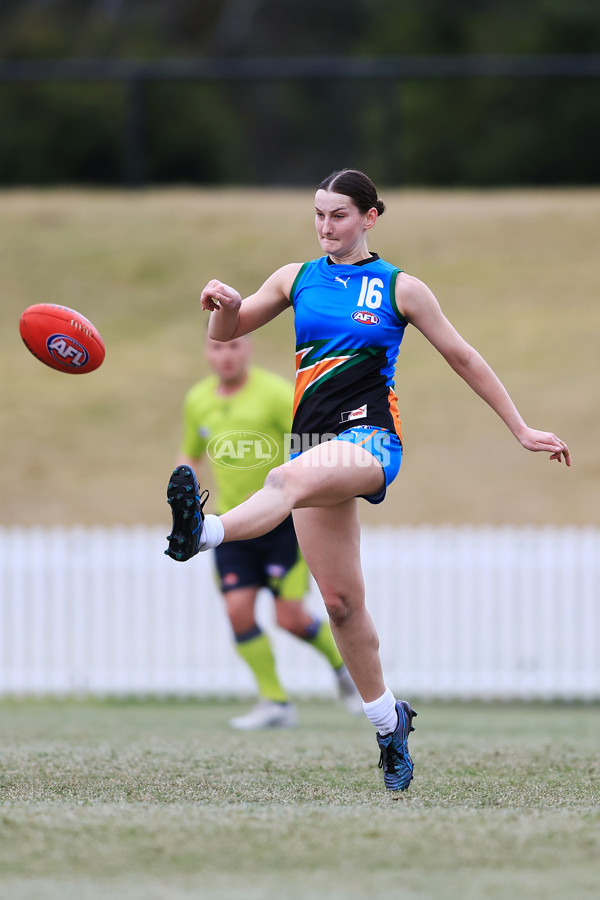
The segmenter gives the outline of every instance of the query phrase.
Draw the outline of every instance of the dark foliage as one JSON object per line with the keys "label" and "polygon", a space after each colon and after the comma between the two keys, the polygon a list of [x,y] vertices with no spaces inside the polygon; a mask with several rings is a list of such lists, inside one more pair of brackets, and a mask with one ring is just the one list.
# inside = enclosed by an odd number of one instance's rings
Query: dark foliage
{"label": "dark foliage", "polygon": [[[600,86],[598,78],[553,77],[433,77],[402,80],[366,78],[293,78],[273,80],[149,81],[132,90],[130,85],[110,81],[48,82],[0,82],[0,184],[99,183],[187,183],[312,184],[331,169],[344,165],[366,168],[375,179],[391,184],[464,185],[570,184],[597,183],[600,179]],[[596,0],[535,0],[527,4],[511,0],[313,0],[168,0],[7,0],[0,4],[0,58],[6,62],[23,60],[216,58],[224,61],[250,57],[359,57],[591,54],[600,52],[600,7]]]}

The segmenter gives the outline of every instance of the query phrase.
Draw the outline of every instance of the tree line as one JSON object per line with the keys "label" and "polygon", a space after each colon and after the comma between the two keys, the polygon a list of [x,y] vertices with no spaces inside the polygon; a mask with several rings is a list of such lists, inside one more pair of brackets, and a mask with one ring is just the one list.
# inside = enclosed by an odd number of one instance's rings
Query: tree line
{"label": "tree line", "polygon": [[124,154],[138,154],[138,178],[148,183],[312,185],[325,172],[343,165],[363,167],[378,181],[393,185],[478,186],[593,184],[600,182],[600,85],[597,76],[541,74],[526,78],[501,75],[377,77],[298,76],[255,79],[148,79],[142,83],[111,80],[1,80],[2,73],[20,61],[111,60],[219,59],[223,64],[254,58],[389,59],[407,57],[590,57],[600,49],[600,8],[595,0],[535,0],[526,4],[507,0],[349,0],[172,0],[167,4],[145,0],[9,0],[0,5],[0,184],[120,184],[124,176]]}

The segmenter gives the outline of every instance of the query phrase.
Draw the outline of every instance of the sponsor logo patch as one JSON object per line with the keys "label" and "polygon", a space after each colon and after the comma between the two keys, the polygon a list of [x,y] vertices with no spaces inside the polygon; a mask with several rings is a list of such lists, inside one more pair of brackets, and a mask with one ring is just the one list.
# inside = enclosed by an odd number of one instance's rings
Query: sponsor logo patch
{"label": "sponsor logo patch", "polygon": [[367,406],[366,404],[358,408],[350,411],[346,411],[341,413],[341,423],[347,422],[366,417],[367,413]]}
{"label": "sponsor logo patch", "polygon": [[367,325],[375,325],[379,324],[380,320],[379,316],[374,313],[368,311],[362,310],[356,310],[352,315],[352,319],[357,322]]}

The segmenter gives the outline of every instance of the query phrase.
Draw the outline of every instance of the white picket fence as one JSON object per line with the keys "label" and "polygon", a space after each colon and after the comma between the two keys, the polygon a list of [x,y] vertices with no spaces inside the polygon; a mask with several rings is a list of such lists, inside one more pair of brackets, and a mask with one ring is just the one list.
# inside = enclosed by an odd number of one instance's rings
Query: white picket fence
{"label": "white picket fence", "polygon": [[[368,604],[381,638],[381,652],[387,684],[407,697],[555,699],[600,699],[600,528],[436,528],[364,529],[362,549]],[[179,565],[163,555],[165,528],[0,528],[0,695],[163,695],[238,696],[254,694],[253,680],[232,646],[229,627],[214,580],[210,553]],[[330,696],[335,691],[332,674],[322,657],[307,645],[274,628],[270,599],[266,592],[260,597],[259,614],[263,627],[273,635],[281,680],[296,696]],[[313,584],[308,602],[315,612],[324,612],[322,602]]]}

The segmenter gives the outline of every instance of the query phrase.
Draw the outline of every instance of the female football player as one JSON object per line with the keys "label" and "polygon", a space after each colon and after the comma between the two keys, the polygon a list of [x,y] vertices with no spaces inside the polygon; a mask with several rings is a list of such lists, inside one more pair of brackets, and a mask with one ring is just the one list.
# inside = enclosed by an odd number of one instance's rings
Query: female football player
{"label": "female football player", "polygon": [[[254,538],[271,530],[292,511],[300,547],[323,596],[339,650],[363,700],[366,715],[376,728],[386,789],[394,791],[407,789],[414,771],[406,742],[416,714],[407,701],[398,701],[385,683],[380,660],[378,635],[366,607],[360,560],[360,534],[357,497],[379,504],[401,465],[402,439],[393,382],[395,361],[407,325],[417,328],[473,390],[489,404],[525,449],[550,453],[550,459],[570,464],[568,445],[554,434],[527,426],[501,382],[479,353],[463,339],[444,315],[433,293],[424,283],[368,251],[368,238],[385,206],[371,180],[361,172],[349,169],[335,172],[320,183],[315,195],[315,225],[324,256],[306,263],[290,263],[277,270],[250,296],[243,300],[238,291],[219,280],[211,280],[201,293],[202,308],[211,312],[209,335],[217,341],[228,341],[258,329],[291,306],[294,310],[296,337],[296,379],[291,459],[270,471],[262,488],[245,502],[220,516],[205,515],[192,471],[181,466],[172,476],[173,535],[167,552],[182,559],[226,541]],[[195,491],[195,517],[183,520],[183,487]],[[398,653],[411,635],[398,634]]]}

